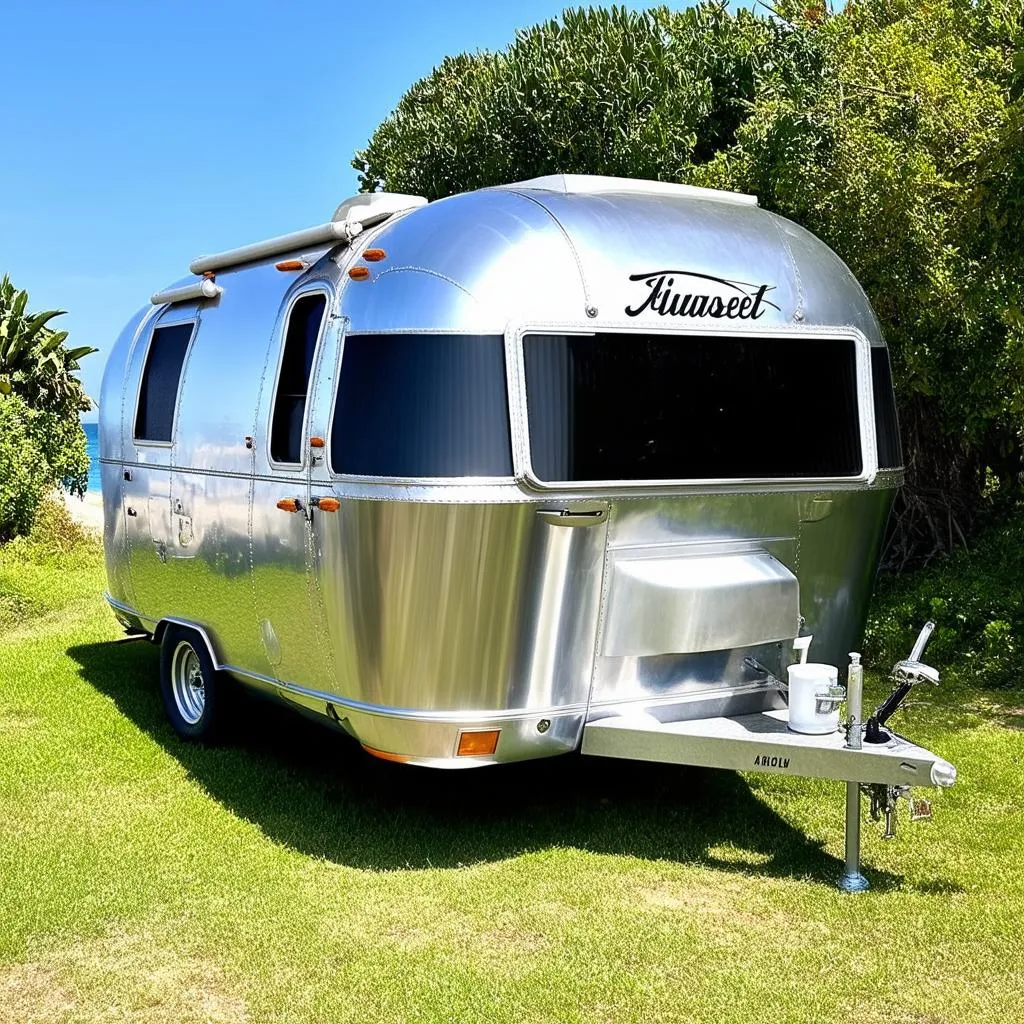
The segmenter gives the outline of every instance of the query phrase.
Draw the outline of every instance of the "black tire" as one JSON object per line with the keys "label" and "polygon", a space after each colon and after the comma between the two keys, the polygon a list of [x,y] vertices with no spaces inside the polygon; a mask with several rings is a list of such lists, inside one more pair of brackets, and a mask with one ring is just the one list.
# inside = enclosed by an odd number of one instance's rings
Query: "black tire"
{"label": "black tire", "polygon": [[229,714],[229,685],[223,674],[216,670],[206,645],[196,631],[171,623],[165,629],[161,644],[160,675],[161,692],[166,715],[175,732],[183,739],[208,743],[216,742],[225,735]]}

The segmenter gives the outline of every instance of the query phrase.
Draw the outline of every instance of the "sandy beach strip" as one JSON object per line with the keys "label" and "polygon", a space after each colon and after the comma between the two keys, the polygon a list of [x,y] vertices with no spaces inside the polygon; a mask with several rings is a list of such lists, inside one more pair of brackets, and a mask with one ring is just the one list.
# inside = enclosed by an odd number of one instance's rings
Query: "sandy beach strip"
{"label": "sandy beach strip", "polygon": [[71,518],[85,528],[96,533],[103,534],[103,508],[102,493],[89,491],[82,497],[73,496],[62,490],[61,495]]}

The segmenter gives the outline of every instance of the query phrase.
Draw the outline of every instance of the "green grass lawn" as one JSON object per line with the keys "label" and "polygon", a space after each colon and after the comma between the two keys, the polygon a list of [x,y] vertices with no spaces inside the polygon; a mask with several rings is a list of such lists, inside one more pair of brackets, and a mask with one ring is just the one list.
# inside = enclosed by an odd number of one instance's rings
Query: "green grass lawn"
{"label": "green grass lawn", "polygon": [[251,707],[234,744],[209,750],[180,743],[163,720],[157,685],[158,651],[144,641],[123,641],[102,600],[102,556],[93,544],[43,558],[30,544],[0,551],[0,1022],[479,1021],[883,1022],[887,1024],[1024,1020],[1024,700],[1022,690],[931,689],[900,717],[901,728],[958,765],[961,782],[936,798],[934,822],[901,827],[897,839],[883,843],[878,826],[865,826],[865,866],[874,889],[864,896],[843,896],[833,886],[842,866],[842,784],[572,757],[468,772],[437,773],[374,761],[345,739],[268,704]]}

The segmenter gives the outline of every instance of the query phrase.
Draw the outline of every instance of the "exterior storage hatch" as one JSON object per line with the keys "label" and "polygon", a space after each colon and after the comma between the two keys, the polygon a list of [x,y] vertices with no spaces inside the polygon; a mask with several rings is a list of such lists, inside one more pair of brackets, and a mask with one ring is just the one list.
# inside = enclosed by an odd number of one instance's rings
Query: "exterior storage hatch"
{"label": "exterior storage hatch", "polygon": [[677,547],[668,555],[663,548],[611,552],[611,579],[601,655],[609,658],[728,650],[795,638],[799,624],[799,591],[797,578],[779,560],[764,550],[726,550],[680,553]]}

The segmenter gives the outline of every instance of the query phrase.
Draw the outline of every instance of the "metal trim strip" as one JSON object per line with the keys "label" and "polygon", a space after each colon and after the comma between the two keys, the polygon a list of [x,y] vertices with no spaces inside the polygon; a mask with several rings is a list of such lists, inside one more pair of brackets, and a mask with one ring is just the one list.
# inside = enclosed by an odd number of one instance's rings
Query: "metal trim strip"
{"label": "metal trim strip", "polygon": [[[326,480],[313,480],[313,486],[332,489],[332,493],[351,500],[410,501],[426,503],[454,503],[477,502],[538,504],[562,498],[573,501],[590,500],[640,501],[668,495],[730,494],[759,495],[799,493],[881,490],[902,486],[903,471],[884,470],[869,484],[859,481],[830,482],[823,488],[821,484],[809,482],[805,485],[760,486],[755,490],[741,484],[646,489],[616,490],[612,487],[590,491],[567,491],[563,494],[553,490],[533,493],[514,478],[441,478],[400,480],[389,478],[361,478],[332,476]],[[289,483],[295,480],[294,472],[280,475],[243,473],[223,470],[175,465],[172,472],[205,475],[225,478]],[[101,458],[99,463],[128,467],[172,471],[169,465],[122,459]]]}
{"label": "metal trim strip", "polygon": [[273,686],[285,693],[292,693],[361,714],[423,722],[462,724],[525,720],[533,718],[547,718],[584,713],[587,705],[583,702],[535,708],[518,708],[482,710],[420,710],[412,708],[397,708],[357,701],[314,689],[288,683],[230,665],[218,664],[217,669],[252,678]]}

